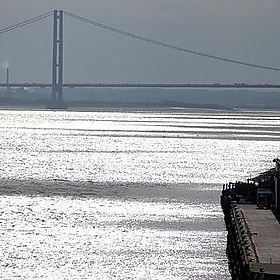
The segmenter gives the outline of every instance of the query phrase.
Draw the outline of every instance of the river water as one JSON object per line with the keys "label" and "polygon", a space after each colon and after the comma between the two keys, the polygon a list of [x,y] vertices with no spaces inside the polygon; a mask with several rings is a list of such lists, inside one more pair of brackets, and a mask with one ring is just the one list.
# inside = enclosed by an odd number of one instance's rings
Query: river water
{"label": "river water", "polygon": [[219,201],[222,184],[230,181],[243,180],[273,166],[272,160],[280,154],[280,116],[278,112],[191,110],[174,109],[174,110],[102,110],[92,112],[70,111],[56,111],[0,110],[0,159],[0,271],[1,279],[214,279],[230,279],[226,254],[226,233]]}

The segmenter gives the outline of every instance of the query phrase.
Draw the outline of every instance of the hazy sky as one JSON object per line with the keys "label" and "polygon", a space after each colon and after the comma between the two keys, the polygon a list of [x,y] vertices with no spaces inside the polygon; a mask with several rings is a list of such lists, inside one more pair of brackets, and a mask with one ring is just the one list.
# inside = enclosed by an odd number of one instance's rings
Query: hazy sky
{"label": "hazy sky", "polygon": [[[7,27],[21,21],[25,20],[54,9],[63,9],[95,21],[143,36],[185,48],[214,55],[280,68],[280,0],[148,0],[12,0],[1,0],[0,21],[0,29]],[[183,82],[233,82],[280,83],[280,72],[272,72],[234,65],[168,49],[158,46],[154,46],[96,28],[66,17],[65,22],[65,72],[64,76],[65,82],[162,82],[170,83]],[[0,61],[2,65],[0,73],[0,82],[5,80],[5,65],[9,64],[11,71],[11,80],[17,82],[51,82],[52,36],[52,18],[50,17],[40,22],[0,36]]]}

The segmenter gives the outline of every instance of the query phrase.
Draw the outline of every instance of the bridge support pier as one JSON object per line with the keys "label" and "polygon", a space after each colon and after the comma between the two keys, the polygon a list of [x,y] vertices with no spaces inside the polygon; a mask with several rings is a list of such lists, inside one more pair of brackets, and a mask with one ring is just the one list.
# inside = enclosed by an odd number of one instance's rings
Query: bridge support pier
{"label": "bridge support pier", "polygon": [[53,31],[53,53],[52,76],[52,95],[51,102],[48,106],[48,108],[53,109],[65,109],[66,105],[63,101],[63,10],[59,11],[55,10],[54,12]]}

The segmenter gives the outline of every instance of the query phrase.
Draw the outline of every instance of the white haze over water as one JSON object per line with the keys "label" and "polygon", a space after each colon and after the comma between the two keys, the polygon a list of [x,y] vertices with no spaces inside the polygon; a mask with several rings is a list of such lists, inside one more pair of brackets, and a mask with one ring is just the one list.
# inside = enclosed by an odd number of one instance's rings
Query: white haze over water
{"label": "white haze over water", "polygon": [[88,112],[16,111],[2,110],[0,114],[1,126],[0,153],[1,157],[0,208],[0,273],[4,279],[82,279],[229,279],[226,254],[226,233],[219,201],[222,184],[235,180],[241,180],[273,166],[272,161],[279,153],[280,125],[278,112],[206,111],[193,110],[141,111],[124,110]]}
{"label": "white haze over water", "polygon": [[7,69],[9,68],[9,63],[6,59],[1,65],[2,65],[2,68]]}

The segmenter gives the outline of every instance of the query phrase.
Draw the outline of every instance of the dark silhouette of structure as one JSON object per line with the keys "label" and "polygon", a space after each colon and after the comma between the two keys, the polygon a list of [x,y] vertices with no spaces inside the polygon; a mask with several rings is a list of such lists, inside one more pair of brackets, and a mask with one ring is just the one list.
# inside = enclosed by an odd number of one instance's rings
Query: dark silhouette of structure
{"label": "dark silhouette of structure", "polygon": [[136,84],[122,83],[111,84],[107,83],[73,83],[63,84],[63,48],[64,44],[63,39],[63,29],[64,15],[92,26],[104,29],[111,32],[137,40],[178,51],[225,62],[266,70],[280,72],[280,68],[245,62],[224,57],[216,56],[180,47],[152,39],[105,25],[83,17],[61,10],[54,10],[25,21],[18,23],[14,25],[0,30],[0,35],[41,20],[50,16],[53,16],[53,51],[52,74],[52,83],[11,83],[9,79],[9,69],[7,69],[7,83],[0,83],[0,87],[6,87],[8,92],[12,93],[11,88],[14,87],[52,87],[51,101],[48,105],[48,108],[55,109],[66,108],[66,105],[63,100],[63,87],[70,87],[68,88],[81,87],[85,88],[88,87],[94,88],[92,87],[125,88],[218,88],[216,89],[225,88],[274,88],[280,88],[280,84],[256,84],[234,83],[230,84],[210,83],[206,84],[200,83],[188,83],[176,84],[154,83],[155,84],[140,83]]}
{"label": "dark silhouette of structure", "polygon": [[52,75],[52,97],[51,102],[47,108],[56,109],[66,108],[66,104],[63,101],[63,10],[59,11],[55,10],[54,12],[53,25],[53,52]]}
{"label": "dark silhouette of structure", "polygon": [[10,71],[8,66],[6,69],[6,80],[7,84],[6,89],[6,93],[7,97],[10,97],[12,92],[11,93],[10,78]]}
{"label": "dark silhouette of structure", "polygon": [[233,279],[252,280],[258,279],[267,280],[280,280],[280,260],[279,256],[280,248],[280,234],[279,230],[280,212],[280,159],[274,159],[275,164],[275,168],[270,169],[253,178],[248,179],[247,182],[241,182],[231,183],[224,185],[221,198],[221,203],[225,218],[225,223],[228,231],[227,246],[227,251],[229,262],[229,266]]}

